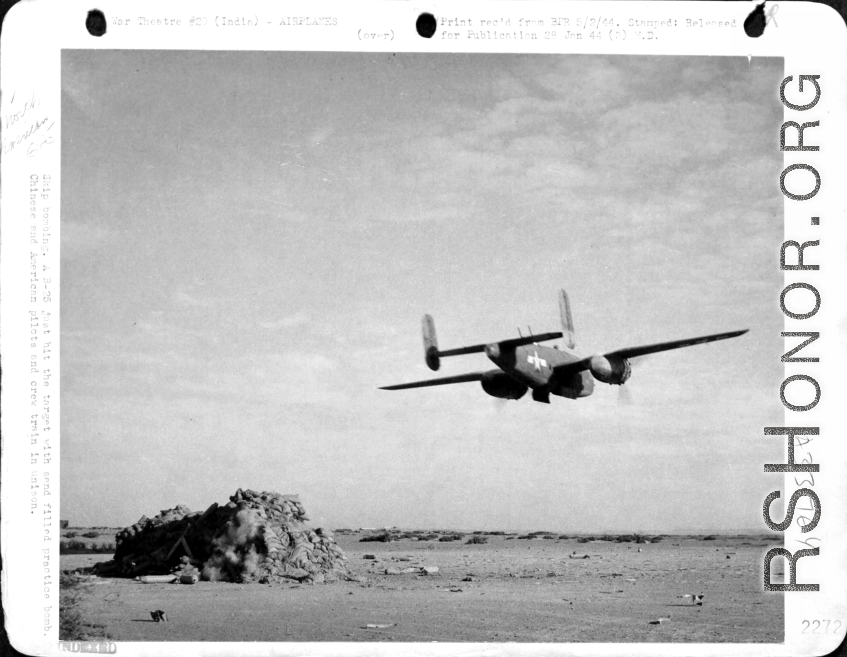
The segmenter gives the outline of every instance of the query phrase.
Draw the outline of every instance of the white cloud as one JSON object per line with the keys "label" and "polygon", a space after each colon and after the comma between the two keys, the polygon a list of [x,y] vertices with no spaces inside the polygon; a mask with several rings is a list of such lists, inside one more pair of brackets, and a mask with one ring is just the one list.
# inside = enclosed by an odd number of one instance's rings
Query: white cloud
{"label": "white cloud", "polygon": [[259,326],[269,330],[273,330],[295,328],[307,325],[311,321],[307,312],[301,310],[291,315],[272,321],[262,321],[258,322]]}

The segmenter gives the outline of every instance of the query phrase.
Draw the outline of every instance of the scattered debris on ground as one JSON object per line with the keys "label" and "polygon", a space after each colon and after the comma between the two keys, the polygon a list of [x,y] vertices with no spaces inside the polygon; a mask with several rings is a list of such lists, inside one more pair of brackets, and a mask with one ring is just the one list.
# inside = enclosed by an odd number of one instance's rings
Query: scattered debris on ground
{"label": "scattered debris on ground", "polygon": [[149,576],[143,576],[138,578],[140,582],[145,584],[166,583],[172,583],[178,578],[174,575],[151,575]]}
{"label": "scattered debris on ground", "polygon": [[677,598],[684,599],[694,605],[703,605],[704,594],[686,594],[677,596]]}
{"label": "scattered debris on ground", "polygon": [[430,575],[437,573],[440,569],[435,566],[411,566],[406,568],[390,567],[385,568],[384,573],[387,575],[400,575],[407,574]]}
{"label": "scattered debris on ground", "polygon": [[151,611],[150,614],[154,622],[168,622],[168,618],[166,613],[160,609],[155,611]]}

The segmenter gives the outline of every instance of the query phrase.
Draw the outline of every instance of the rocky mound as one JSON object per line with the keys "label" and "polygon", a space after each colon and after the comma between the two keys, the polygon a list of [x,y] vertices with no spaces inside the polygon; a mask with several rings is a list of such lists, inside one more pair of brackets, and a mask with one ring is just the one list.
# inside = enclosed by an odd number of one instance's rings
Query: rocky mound
{"label": "rocky mound", "polygon": [[328,581],[347,575],[346,557],[336,543],[331,531],[319,528],[313,531],[303,524],[308,518],[298,496],[238,489],[226,505],[213,504],[204,512],[193,512],[183,505],[164,510],[152,519],[143,517],[135,524],[116,534],[116,551],[113,561],[106,564],[100,572],[131,576],[147,574],[198,574],[200,579],[215,581],[258,581],[263,583],[291,579],[315,582]]}

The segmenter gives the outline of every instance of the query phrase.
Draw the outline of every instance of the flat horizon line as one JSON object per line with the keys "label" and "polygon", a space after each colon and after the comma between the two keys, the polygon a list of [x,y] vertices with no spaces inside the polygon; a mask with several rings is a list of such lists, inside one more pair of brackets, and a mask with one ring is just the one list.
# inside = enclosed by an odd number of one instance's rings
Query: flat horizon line
{"label": "flat horizon line", "polygon": [[[502,532],[517,534],[551,534],[569,535],[582,537],[591,536],[642,535],[649,539],[649,535],[670,537],[699,536],[747,536],[783,538],[783,532],[773,532],[769,533],[765,530],[729,529],[720,530],[708,529],[688,530],[682,529],[668,530],[652,529],[642,530],[621,529],[588,531],[521,529],[508,528],[502,529],[469,529],[440,527],[436,528],[426,527],[403,527],[391,525],[387,526],[358,527],[348,526],[331,527],[332,531],[349,531],[354,533],[391,531],[404,532],[465,533],[463,534]],[[69,525],[60,529],[110,529],[121,530],[132,525],[117,526],[90,524],[92,525]],[[310,521],[303,524],[318,527],[322,526]]]}

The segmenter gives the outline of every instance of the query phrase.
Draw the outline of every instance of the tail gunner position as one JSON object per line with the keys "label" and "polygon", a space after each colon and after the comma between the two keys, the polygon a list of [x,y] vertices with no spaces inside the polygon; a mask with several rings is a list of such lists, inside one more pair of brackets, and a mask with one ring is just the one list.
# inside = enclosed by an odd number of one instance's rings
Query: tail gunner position
{"label": "tail gunner position", "polygon": [[[429,314],[423,316],[423,340],[426,364],[434,371],[439,369],[441,357],[483,352],[499,369],[383,387],[384,390],[397,390],[476,381],[480,382],[484,391],[492,396],[505,399],[519,399],[531,388],[534,401],[549,403],[550,394],[575,399],[592,395],[595,379],[609,385],[622,385],[629,379],[631,372],[629,359],[650,354],[739,336],[747,333],[747,329],[617,350],[605,354],[583,357],[575,354],[575,334],[568,296],[564,290],[560,290],[559,301],[562,331],[539,334],[448,350],[439,350],[433,320]],[[543,346],[537,343],[564,337],[564,348]]]}

